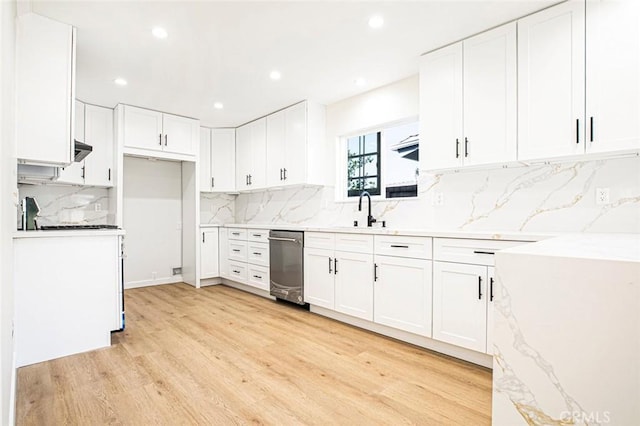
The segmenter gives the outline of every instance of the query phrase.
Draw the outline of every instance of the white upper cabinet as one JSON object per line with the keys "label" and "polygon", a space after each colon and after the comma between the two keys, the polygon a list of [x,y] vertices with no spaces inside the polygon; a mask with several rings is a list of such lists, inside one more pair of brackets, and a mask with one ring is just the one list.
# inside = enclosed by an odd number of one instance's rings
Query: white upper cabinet
{"label": "white upper cabinet", "polygon": [[464,55],[463,70],[464,82],[463,111],[464,135],[464,153],[463,164],[474,165],[507,162],[516,160],[517,144],[517,99],[516,24],[511,23],[481,34],[464,41],[463,45]]}
{"label": "white upper cabinet", "polygon": [[157,156],[161,158],[182,158],[179,156],[194,156],[199,145],[199,120],[168,114],[127,105],[123,105],[123,125],[125,154],[140,155],[146,155],[145,151],[161,152],[165,154]]}
{"label": "white upper cabinet", "polygon": [[226,129],[212,129],[211,134],[211,177],[212,191],[217,192],[232,192],[236,191],[235,184],[235,129],[230,128]]}
{"label": "white upper cabinet", "polygon": [[285,162],[283,165],[283,180],[285,184],[291,184],[314,183],[310,173],[309,176],[311,181],[307,182],[307,162],[320,161],[320,158],[310,159],[307,155],[307,144],[312,143],[324,143],[324,141],[314,142],[314,136],[308,135],[307,112],[308,102],[303,102],[285,109]]}
{"label": "white upper cabinet", "polygon": [[518,21],[518,159],[529,160],[572,155],[584,153],[586,140],[584,132],[585,84],[585,1],[569,1],[526,17]]}
{"label": "white upper cabinet", "polygon": [[266,185],[266,118],[261,118],[237,128],[236,151],[236,186],[238,190],[250,190],[263,189]]}
{"label": "white upper cabinet", "polygon": [[233,192],[236,190],[235,185],[235,129],[230,128],[218,129],[210,129],[201,127],[200,148],[200,192]]}
{"label": "white upper cabinet", "polygon": [[113,121],[114,113],[112,109],[93,105],[85,105],[85,142],[92,146],[92,152],[84,159],[85,167],[85,185],[101,186],[108,187],[113,186],[114,172],[114,144]]}
{"label": "white upper cabinet", "polygon": [[633,149],[640,149],[640,2],[636,0],[593,0],[586,3],[586,91],[586,146],[587,152],[600,152]]}
{"label": "white upper cabinet", "polygon": [[420,110],[422,163],[425,169],[442,169],[462,166],[506,162],[516,160],[516,23],[510,23],[426,55],[421,59],[420,80]]}
{"label": "white upper cabinet", "polygon": [[109,187],[113,186],[114,172],[114,156],[113,109],[86,104],[76,100],[75,104],[76,140],[86,143],[92,147],[91,153],[81,162],[74,162],[68,166],[60,169],[58,183],[63,183],[93,186]]}
{"label": "white upper cabinet", "polygon": [[282,185],[284,178],[284,170],[286,162],[286,115],[284,110],[266,116],[267,142],[267,185],[271,187]]}
{"label": "white upper cabinet", "polygon": [[71,26],[31,13],[17,17],[16,50],[16,122],[17,158],[23,163],[46,164],[65,166],[73,162],[74,123],[75,77],[75,29]]}
{"label": "white upper cabinet", "polygon": [[212,188],[211,161],[211,129],[203,127],[200,127],[200,134],[199,169],[200,173],[200,192],[210,192]]}

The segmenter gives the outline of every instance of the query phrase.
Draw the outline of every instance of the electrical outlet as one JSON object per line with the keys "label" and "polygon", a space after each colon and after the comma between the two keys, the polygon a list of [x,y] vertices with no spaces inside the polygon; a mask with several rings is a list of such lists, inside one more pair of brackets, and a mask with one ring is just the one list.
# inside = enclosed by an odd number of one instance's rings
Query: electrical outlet
{"label": "electrical outlet", "polygon": [[432,203],[434,206],[443,206],[444,204],[444,195],[443,193],[438,191],[433,194],[433,198]]}
{"label": "electrical outlet", "polygon": [[606,205],[610,203],[610,189],[608,188],[596,188],[596,204],[599,205]]}
{"label": "electrical outlet", "polygon": [[97,212],[101,211],[101,207],[102,207],[100,203],[96,203],[94,206],[96,212]]}

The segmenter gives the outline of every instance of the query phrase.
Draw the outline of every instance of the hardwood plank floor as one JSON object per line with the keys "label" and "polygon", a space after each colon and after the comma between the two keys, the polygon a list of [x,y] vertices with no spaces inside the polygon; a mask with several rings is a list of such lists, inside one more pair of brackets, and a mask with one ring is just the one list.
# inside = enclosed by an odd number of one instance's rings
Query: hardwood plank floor
{"label": "hardwood plank floor", "polygon": [[486,369],[384,337],[319,316],[290,305],[272,301],[224,286],[209,287],[197,290],[184,283],[126,290],[127,327],[125,332],[114,334],[112,347],[20,368],[18,372],[17,425],[126,424],[130,425],[321,424],[369,425],[376,424],[457,424],[474,425],[491,424],[491,372]]}

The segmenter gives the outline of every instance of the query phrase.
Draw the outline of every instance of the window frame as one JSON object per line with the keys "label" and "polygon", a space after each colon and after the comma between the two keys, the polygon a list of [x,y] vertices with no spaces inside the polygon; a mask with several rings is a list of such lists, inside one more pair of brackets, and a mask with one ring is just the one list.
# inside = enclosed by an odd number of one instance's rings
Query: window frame
{"label": "window frame", "polygon": [[[372,200],[379,201],[414,201],[421,198],[421,194],[419,190],[419,182],[416,196],[404,197],[386,198],[386,194],[387,182],[386,177],[388,164],[383,153],[386,142],[385,129],[393,127],[415,123],[419,123],[419,116],[413,116],[404,119],[393,121],[347,133],[337,137],[336,161],[337,165],[336,169],[337,175],[335,191],[335,202],[353,203],[358,202],[359,197],[355,196],[348,196],[348,177],[348,165],[344,163],[348,156],[348,139],[373,133],[380,133],[380,148],[379,156],[380,166],[378,171],[380,174],[380,195],[371,195]],[[418,171],[421,171],[420,160],[417,166]]]}
{"label": "window frame", "polygon": [[[347,170],[346,176],[347,198],[358,197],[362,191],[366,191],[370,193],[371,196],[383,195],[382,177],[383,173],[382,150],[382,130],[373,131],[346,138],[346,147],[347,169],[350,168],[348,164],[351,159],[358,158],[361,160],[366,157],[375,156],[377,160],[377,174],[372,176],[368,176],[363,173],[366,166],[361,164],[359,167],[361,170],[357,177],[351,178]],[[364,139],[367,135],[374,134],[376,135],[376,153],[371,153],[363,152],[353,156],[349,155],[348,140],[355,138]],[[358,180],[362,182],[375,177],[377,182],[377,184],[374,192],[370,191],[366,188],[364,183],[362,183],[362,189],[357,189],[353,190],[349,189],[350,183],[353,180]],[[363,146],[365,140],[359,140],[359,144]],[[352,192],[353,191],[358,191],[358,193]]]}

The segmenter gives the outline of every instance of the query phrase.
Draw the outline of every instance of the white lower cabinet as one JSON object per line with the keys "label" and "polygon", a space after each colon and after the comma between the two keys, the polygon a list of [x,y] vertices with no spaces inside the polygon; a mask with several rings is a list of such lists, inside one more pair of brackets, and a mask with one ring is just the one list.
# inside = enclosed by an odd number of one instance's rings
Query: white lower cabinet
{"label": "white lower cabinet", "polygon": [[492,355],[493,355],[493,340],[494,308],[493,304],[495,281],[495,267],[487,267],[487,276],[489,288],[487,298],[488,296],[487,315],[487,324],[486,347],[486,353]]}
{"label": "white lower cabinet", "polygon": [[264,229],[252,230],[237,228],[233,228],[228,231],[227,250],[226,256],[229,267],[228,275],[221,275],[224,277],[262,290],[269,291],[270,281],[269,258],[269,246],[267,238],[269,231]]}
{"label": "white lower cabinet", "polygon": [[218,228],[205,228],[201,230],[201,248],[200,257],[201,261],[200,263],[201,279],[213,278],[220,276],[219,265],[218,245],[219,239],[219,232]]}
{"label": "white lower cabinet", "polygon": [[335,287],[335,310],[352,316],[371,321],[373,320],[373,254],[344,252],[336,251],[334,263]]}
{"label": "white lower cabinet", "polygon": [[374,288],[374,322],[431,338],[432,298],[432,260],[375,255]]}
{"label": "white lower cabinet", "polygon": [[433,271],[433,338],[445,342],[477,351],[486,352],[487,320],[487,267],[482,265],[476,265],[442,262],[434,262]]}
{"label": "white lower cabinet", "polygon": [[265,266],[254,265],[252,264],[248,264],[248,269],[247,284],[260,289],[267,291],[269,291],[270,284],[269,281],[269,268]]}
{"label": "white lower cabinet", "polygon": [[228,229],[223,227],[219,229],[219,239],[218,243],[219,255],[219,271],[220,277],[226,278],[230,278],[229,270],[228,249]]}
{"label": "white lower cabinet", "polygon": [[335,291],[333,267],[334,255],[334,250],[318,248],[307,248],[304,249],[304,301],[310,304],[334,310],[335,306]]}

